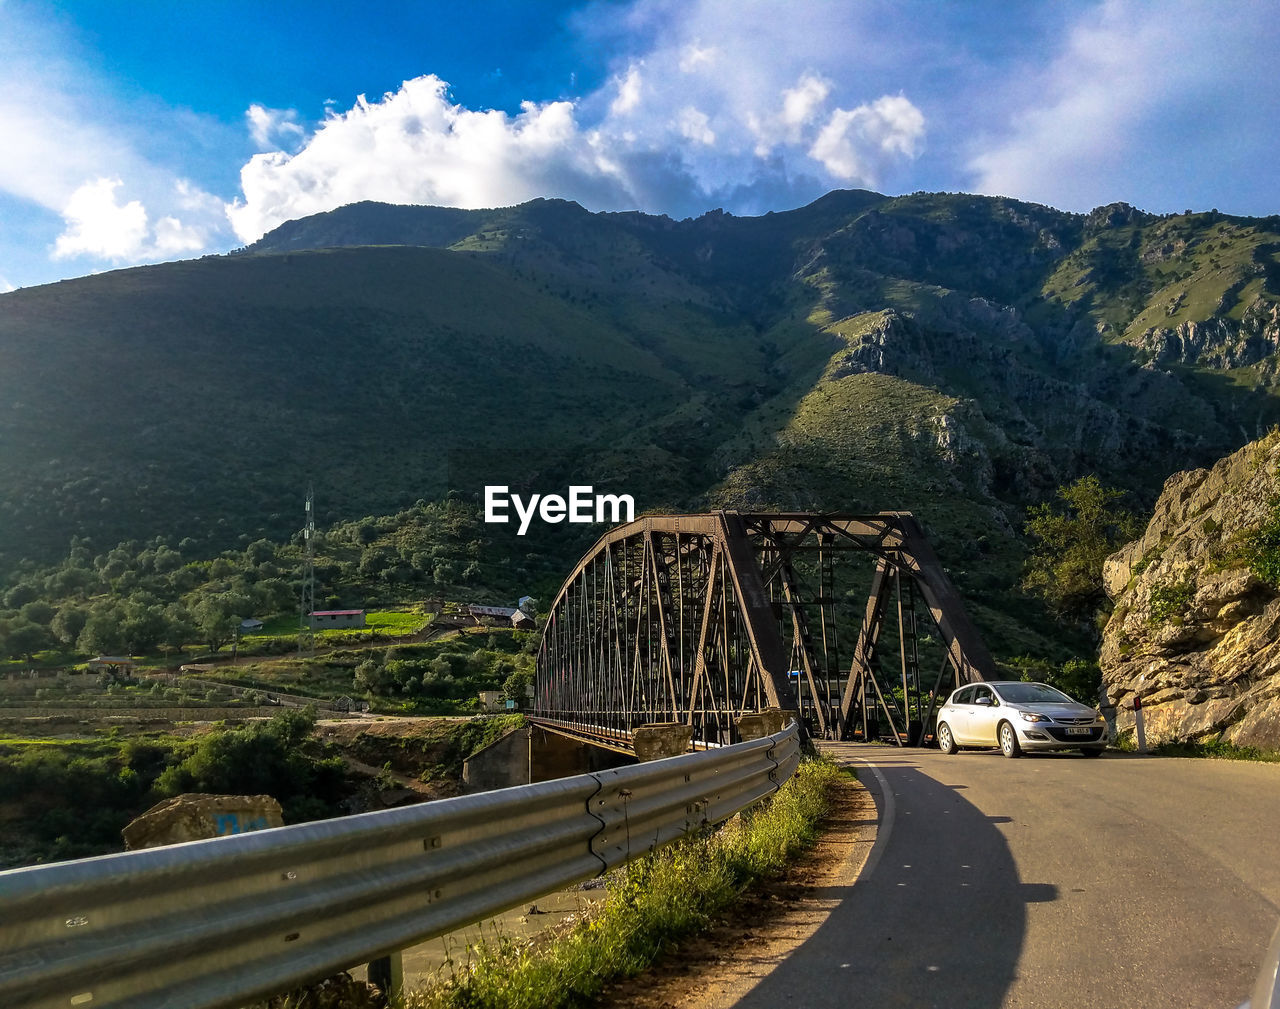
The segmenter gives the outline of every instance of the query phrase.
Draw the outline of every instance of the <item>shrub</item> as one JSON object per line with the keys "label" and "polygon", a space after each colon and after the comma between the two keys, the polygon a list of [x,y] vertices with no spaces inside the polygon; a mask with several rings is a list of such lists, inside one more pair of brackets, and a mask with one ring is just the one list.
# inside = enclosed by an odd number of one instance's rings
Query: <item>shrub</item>
{"label": "shrub", "polygon": [[1159,585],[1152,588],[1150,595],[1150,616],[1148,620],[1152,623],[1181,622],[1182,616],[1195,593],[1195,584],[1190,580],[1185,579],[1173,585]]}

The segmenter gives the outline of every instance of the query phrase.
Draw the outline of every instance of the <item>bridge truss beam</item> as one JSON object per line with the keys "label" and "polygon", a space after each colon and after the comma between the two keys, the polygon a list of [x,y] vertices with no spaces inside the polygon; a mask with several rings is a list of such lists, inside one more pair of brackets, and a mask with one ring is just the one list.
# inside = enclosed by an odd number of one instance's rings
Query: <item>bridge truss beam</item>
{"label": "bridge truss beam", "polygon": [[[811,733],[827,738],[890,738],[902,744],[925,740],[940,696],[953,685],[989,678],[994,664],[915,518],[899,511],[872,515],[720,512],[707,514],[652,516],[615,528],[602,537],[570,573],[550,611],[538,656],[535,716],[591,727],[602,736],[625,739],[635,727],[656,722],[686,722],[699,742],[724,745],[736,740],[736,718],[768,707],[798,711]],[[936,678],[921,673],[921,660],[940,661]],[[917,627],[918,600],[923,603],[926,630]]]}

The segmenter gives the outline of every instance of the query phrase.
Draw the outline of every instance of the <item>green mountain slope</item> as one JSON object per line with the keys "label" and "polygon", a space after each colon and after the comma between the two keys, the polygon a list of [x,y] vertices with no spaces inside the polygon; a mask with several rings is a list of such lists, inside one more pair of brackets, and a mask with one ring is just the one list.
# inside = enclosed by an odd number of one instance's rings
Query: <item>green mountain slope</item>
{"label": "green mountain slope", "polygon": [[[895,198],[857,191],[833,193],[802,209],[745,219],[716,212],[685,222],[635,213],[596,214],[557,199],[481,211],[359,204],[284,225],[239,254],[116,272],[0,295],[0,576],[19,559],[58,557],[72,535],[89,535],[99,551],[124,538],[189,538],[211,550],[296,530],[302,489],[314,482],[323,522],[386,513],[451,492],[476,500],[488,482],[553,493],[573,482],[634,496],[641,510],[708,506],[909,509],[921,514],[954,574],[1010,648],[1040,648],[1035,614],[1017,593],[1023,509],[1081,473],[1095,472],[1149,504],[1170,472],[1211,461],[1280,420],[1273,389],[1280,336],[1280,218],[1240,219],[1213,213],[1155,217],[1119,204],[1080,216],[1006,199],[931,193]],[[542,526],[534,552],[569,559],[591,532]]]}

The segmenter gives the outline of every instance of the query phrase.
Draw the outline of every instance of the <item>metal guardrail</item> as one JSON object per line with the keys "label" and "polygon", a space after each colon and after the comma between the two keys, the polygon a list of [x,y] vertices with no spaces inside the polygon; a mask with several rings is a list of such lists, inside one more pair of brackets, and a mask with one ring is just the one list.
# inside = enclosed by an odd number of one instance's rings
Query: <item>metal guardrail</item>
{"label": "metal guardrail", "polygon": [[0,1005],[8,1009],[214,1009],[237,1006],[383,956],[603,872],[695,829],[724,819],[775,791],[799,764],[798,727],[794,722],[775,736],[649,763],[385,811],[0,873]]}

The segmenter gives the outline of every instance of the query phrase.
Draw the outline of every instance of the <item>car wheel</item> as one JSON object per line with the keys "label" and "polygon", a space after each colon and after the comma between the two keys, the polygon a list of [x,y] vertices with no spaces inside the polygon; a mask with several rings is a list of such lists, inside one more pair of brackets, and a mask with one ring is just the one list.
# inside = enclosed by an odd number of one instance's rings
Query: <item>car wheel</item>
{"label": "car wheel", "polygon": [[1002,753],[1006,758],[1015,758],[1021,756],[1022,751],[1013,726],[1008,722],[1001,722],[998,732],[998,736]]}
{"label": "car wheel", "polygon": [[951,755],[957,752],[958,748],[951,730],[947,723],[943,722],[937,726],[937,738],[940,750],[945,754]]}
{"label": "car wheel", "polygon": [[1093,758],[1100,757],[1104,751],[1103,747],[1089,747],[1080,749],[1083,756]]}

